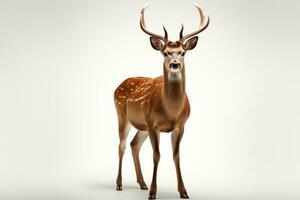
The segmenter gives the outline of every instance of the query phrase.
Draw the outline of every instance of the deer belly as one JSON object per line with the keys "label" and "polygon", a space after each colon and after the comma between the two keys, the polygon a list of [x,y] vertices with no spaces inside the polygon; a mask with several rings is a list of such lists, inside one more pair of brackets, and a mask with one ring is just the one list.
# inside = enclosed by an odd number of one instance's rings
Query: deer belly
{"label": "deer belly", "polygon": [[128,105],[127,108],[127,118],[128,120],[136,129],[144,131],[147,131],[147,125],[144,116],[143,111],[141,107],[134,106],[132,105]]}

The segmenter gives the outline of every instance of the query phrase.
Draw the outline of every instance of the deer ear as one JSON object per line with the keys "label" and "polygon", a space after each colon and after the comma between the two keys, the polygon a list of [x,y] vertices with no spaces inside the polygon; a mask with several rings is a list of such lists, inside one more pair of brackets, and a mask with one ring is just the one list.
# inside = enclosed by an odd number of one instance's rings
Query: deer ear
{"label": "deer ear", "polygon": [[194,36],[196,37],[193,37],[187,40],[185,44],[184,45],[185,50],[187,51],[188,50],[192,50],[197,45],[198,37],[199,36]]}
{"label": "deer ear", "polygon": [[163,48],[163,44],[161,40],[155,37],[150,37],[151,46],[156,50],[157,50],[161,51]]}

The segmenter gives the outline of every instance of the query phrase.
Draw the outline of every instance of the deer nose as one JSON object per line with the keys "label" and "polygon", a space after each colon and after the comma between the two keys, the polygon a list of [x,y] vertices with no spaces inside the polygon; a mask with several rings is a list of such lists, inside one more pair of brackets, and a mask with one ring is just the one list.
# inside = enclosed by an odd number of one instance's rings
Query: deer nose
{"label": "deer nose", "polygon": [[180,65],[180,63],[178,62],[174,62],[170,63],[170,69],[175,70],[179,69]]}

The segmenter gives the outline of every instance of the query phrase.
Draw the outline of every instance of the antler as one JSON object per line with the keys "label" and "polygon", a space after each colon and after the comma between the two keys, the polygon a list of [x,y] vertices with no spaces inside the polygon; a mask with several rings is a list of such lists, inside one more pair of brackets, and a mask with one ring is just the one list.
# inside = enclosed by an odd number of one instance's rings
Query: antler
{"label": "antler", "polygon": [[[191,33],[184,36],[183,37],[183,32],[184,26],[182,25],[180,33],[180,41],[183,42],[187,39],[193,36],[198,34],[203,31],[208,27],[210,20],[209,16],[205,17],[202,10],[199,5],[195,3],[196,4],[194,4],[198,11],[200,16],[200,25],[199,29]],[[203,19],[207,18],[206,23],[204,23],[205,20]]]}
{"label": "antler", "polygon": [[166,43],[167,41],[168,43],[168,35],[167,31],[163,25],[164,35],[164,36],[159,35],[151,32],[148,30],[147,30],[144,19],[144,11],[149,5],[149,3],[147,4],[143,7],[141,11],[140,22],[140,26],[143,31],[151,36],[155,37],[159,39],[160,39]]}

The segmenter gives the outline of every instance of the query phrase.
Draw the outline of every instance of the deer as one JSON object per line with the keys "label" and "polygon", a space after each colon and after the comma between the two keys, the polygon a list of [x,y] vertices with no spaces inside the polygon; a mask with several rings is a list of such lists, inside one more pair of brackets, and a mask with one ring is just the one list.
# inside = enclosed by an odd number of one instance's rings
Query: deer
{"label": "deer", "polygon": [[118,86],[114,92],[114,101],[117,113],[118,120],[119,142],[118,150],[119,158],[118,173],[116,181],[116,190],[122,190],[122,161],[126,146],[126,139],[131,128],[133,127],[138,130],[134,137],[130,143],[132,155],[136,172],[137,182],[142,190],[148,190],[143,177],[139,157],[139,153],[142,145],[149,136],[151,145],[153,150],[153,174],[148,199],[155,199],[157,191],[157,171],[160,158],[159,141],[160,143],[160,132],[171,133],[171,138],[173,157],[176,170],[177,180],[177,188],[181,198],[188,199],[189,197],[185,188],[181,172],[179,149],[181,140],[183,136],[185,123],[189,117],[190,113],[190,104],[185,89],[185,69],[184,58],[187,51],[194,49],[197,44],[198,38],[196,35],[203,31],[208,27],[210,20],[209,16],[204,16],[203,12],[199,5],[195,4],[200,16],[200,24],[198,29],[188,34],[183,35],[184,27],[182,24],[179,36],[179,40],[174,42],[168,39],[168,32],[163,24],[164,36],[149,31],[145,24],[144,13],[149,4],[148,4],[140,10],[140,27],[146,34],[150,35],[150,43],[153,48],[161,53],[164,57],[163,68],[163,75],[156,78],[142,77],[132,77],[125,80]]}

